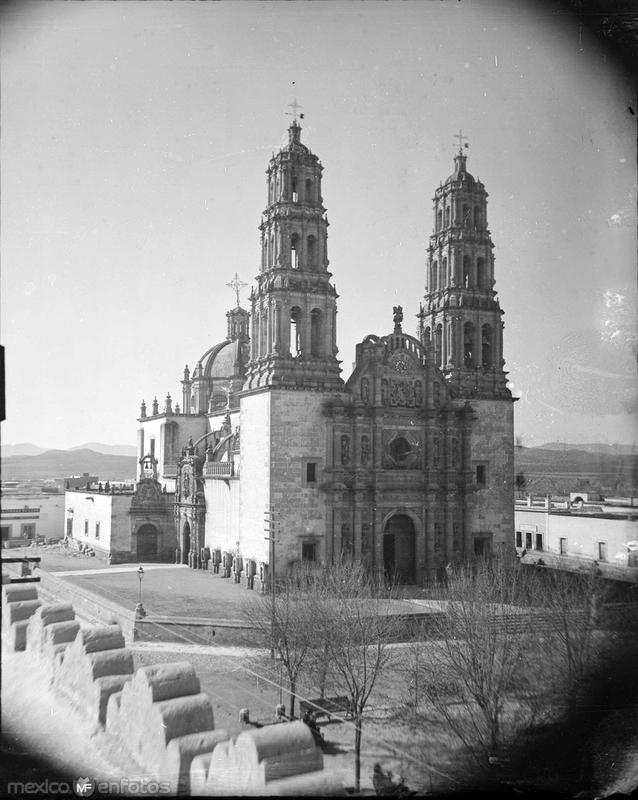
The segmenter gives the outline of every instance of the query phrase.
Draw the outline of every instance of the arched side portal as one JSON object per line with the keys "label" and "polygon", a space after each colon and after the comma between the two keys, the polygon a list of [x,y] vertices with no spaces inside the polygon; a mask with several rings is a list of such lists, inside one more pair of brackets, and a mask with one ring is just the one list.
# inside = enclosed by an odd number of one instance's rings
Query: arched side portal
{"label": "arched side portal", "polygon": [[416,580],[416,534],[413,520],[407,514],[396,514],[388,519],[384,528],[383,545],[383,558],[384,572],[387,578],[403,584],[414,584]]}
{"label": "arched side portal", "polygon": [[189,558],[191,547],[191,530],[189,522],[185,522],[182,530],[181,553],[182,559],[181,563],[185,564],[189,564]]}
{"label": "arched side portal", "polygon": [[137,561],[147,561],[156,560],[158,555],[158,543],[159,533],[157,527],[149,522],[141,526],[137,532]]}

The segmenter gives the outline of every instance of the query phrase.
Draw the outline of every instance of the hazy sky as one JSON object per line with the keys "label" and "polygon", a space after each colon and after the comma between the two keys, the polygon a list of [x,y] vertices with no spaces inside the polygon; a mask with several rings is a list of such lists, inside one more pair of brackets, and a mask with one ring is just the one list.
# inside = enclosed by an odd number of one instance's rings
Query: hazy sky
{"label": "hazy sky", "polygon": [[1,29],[2,343],[6,346],[7,420],[2,427],[2,444],[30,441],[44,447],[69,447],[89,441],[134,444],[140,402],[170,395],[181,404],[181,373],[226,334],[225,312],[234,305],[234,293],[225,286],[235,272],[252,284],[260,263],[258,224],[266,204],[265,171],[270,157],[286,140],[288,104],[296,97],[304,110],[302,140],[323,160],[331,268],[339,295],[338,340],[345,378],[350,373],[356,343],[370,333],[385,334],[392,329],[392,306],[404,305],[404,330],[415,333],[417,309],[424,292],[426,247],[432,228],[434,189],[453,171],[454,135],[461,129],[469,137],[468,169],[488,190],[488,221],[495,247],[496,286],[505,315],[504,354],[516,396],[515,426],[525,445],[562,440],[636,443],[636,120],[633,82],[560,5],[509,0],[388,2],[22,2],[4,5]]}

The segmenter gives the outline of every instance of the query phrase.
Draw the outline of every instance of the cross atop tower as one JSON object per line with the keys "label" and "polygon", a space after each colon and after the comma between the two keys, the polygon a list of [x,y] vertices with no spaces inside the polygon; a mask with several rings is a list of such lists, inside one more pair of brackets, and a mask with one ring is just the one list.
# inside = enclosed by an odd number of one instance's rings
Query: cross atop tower
{"label": "cross atop tower", "polygon": [[462,130],[460,130],[459,133],[454,136],[454,138],[459,140],[459,154],[462,154],[463,148],[463,146],[468,149],[469,145],[466,141],[465,145],[463,145],[463,139],[468,139],[462,134]]}
{"label": "cross atop tower", "polygon": [[[288,108],[289,107],[293,109],[292,113],[290,112],[284,112],[288,115],[292,115],[295,122],[297,121],[298,111],[303,108],[303,107],[298,104],[295,98],[292,104],[289,104]],[[304,118],[304,114],[299,114],[299,118],[302,119]]]}
{"label": "cross atop tower", "polygon": [[239,292],[240,288],[248,285],[247,283],[239,280],[238,274],[239,273],[235,272],[234,279],[230,282],[225,285],[231,288],[235,291],[236,295],[237,306],[239,307],[240,303]]}

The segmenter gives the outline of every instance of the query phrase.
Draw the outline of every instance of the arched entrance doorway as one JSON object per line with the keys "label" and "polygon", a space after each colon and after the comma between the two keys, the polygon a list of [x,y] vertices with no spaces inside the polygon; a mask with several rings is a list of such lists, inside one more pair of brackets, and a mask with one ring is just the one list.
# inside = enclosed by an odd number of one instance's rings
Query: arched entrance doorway
{"label": "arched entrance doorway", "polygon": [[405,584],[414,584],[416,579],[416,570],[415,533],[414,524],[411,518],[404,514],[396,514],[387,521],[384,531],[383,544],[384,572],[387,578]]}
{"label": "arched entrance doorway", "polygon": [[191,531],[189,522],[185,522],[183,529],[182,540],[182,564],[189,564],[189,558],[191,547]]}
{"label": "arched entrance doorway", "polygon": [[155,525],[147,523],[141,526],[137,533],[137,561],[147,561],[156,559],[158,554],[158,531]]}

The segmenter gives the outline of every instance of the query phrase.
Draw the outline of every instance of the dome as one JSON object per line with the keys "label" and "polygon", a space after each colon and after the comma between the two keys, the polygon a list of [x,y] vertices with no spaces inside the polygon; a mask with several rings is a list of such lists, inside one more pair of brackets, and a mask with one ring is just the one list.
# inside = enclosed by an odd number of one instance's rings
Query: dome
{"label": "dome", "polygon": [[242,371],[248,355],[248,344],[239,340],[231,341],[227,340],[210,348],[200,359],[202,366],[202,375],[207,378],[225,378],[236,375]]}
{"label": "dome", "polygon": [[459,153],[454,157],[455,165],[455,172],[446,179],[445,183],[464,181],[470,184],[475,184],[476,182],[473,176],[466,171],[466,163],[467,157],[461,153]]}

